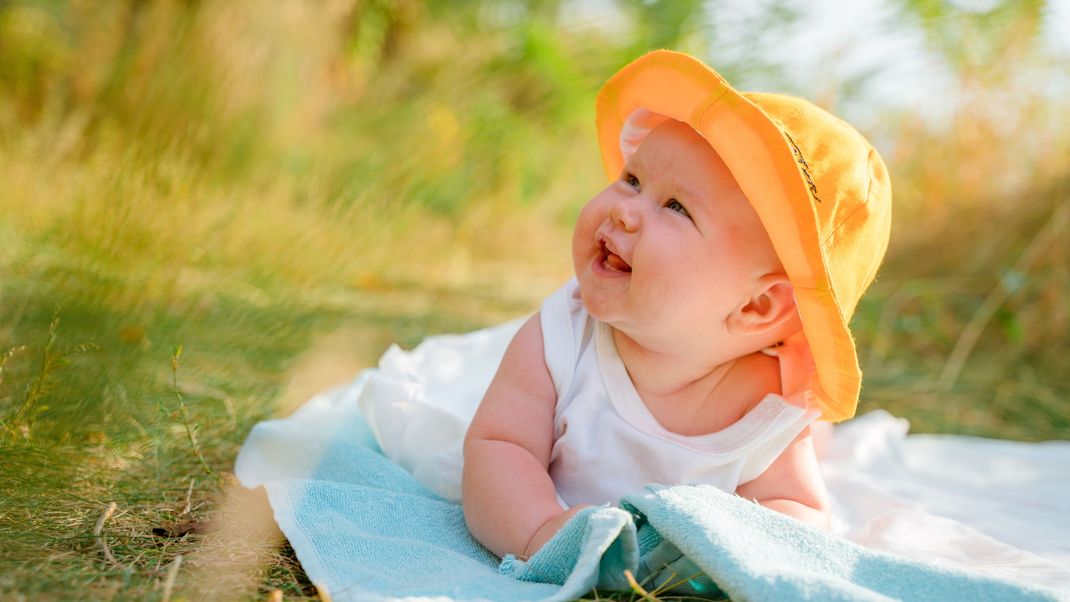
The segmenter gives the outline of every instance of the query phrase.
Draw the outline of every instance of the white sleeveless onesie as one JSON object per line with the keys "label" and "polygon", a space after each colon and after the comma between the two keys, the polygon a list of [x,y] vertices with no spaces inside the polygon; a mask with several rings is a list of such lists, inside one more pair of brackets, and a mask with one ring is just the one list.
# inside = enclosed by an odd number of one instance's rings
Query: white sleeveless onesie
{"label": "white sleeveless onesie", "polygon": [[787,402],[782,396],[770,394],[734,424],[713,433],[689,437],[668,431],[657,422],[637,393],[616,348],[610,326],[592,318],[583,306],[575,277],[543,302],[541,316],[545,358],[557,395],[554,423],[554,440],[549,471],[561,501],[567,505],[617,503],[622,496],[639,490],[647,484],[711,484],[729,493],[764,472],[796,436],[820,415],[818,408],[804,408]]}

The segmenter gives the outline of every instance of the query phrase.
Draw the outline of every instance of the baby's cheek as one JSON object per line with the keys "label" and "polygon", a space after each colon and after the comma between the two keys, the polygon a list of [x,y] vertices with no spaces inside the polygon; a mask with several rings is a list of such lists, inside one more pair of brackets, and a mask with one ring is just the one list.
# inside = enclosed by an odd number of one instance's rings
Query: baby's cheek
{"label": "baby's cheek", "polygon": [[687,256],[674,261],[672,268],[665,268],[663,286],[678,305],[678,310],[683,311],[692,309],[696,306],[706,307],[717,297],[723,295],[726,283],[719,276],[722,272],[716,258],[697,256]]}
{"label": "baby's cheek", "polygon": [[572,245],[574,249],[579,245],[581,239],[589,238],[591,231],[589,216],[585,214],[586,209],[580,212],[573,230]]}
{"label": "baby's cheek", "polygon": [[716,268],[716,258],[707,253],[699,253],[692,249],[675,250],[665,261],[663,269],[667,278],[688,284],[692,287],[699,285],[709,279],[710,275]]}
{"label": "baby's cheek", "polygon": [[592,202],[584,206],[581,210],[577,218],[576,224],[574,228],[574,240],[578,238],[581,234],[588,234],[592,235],[597,226],[598,220],[596,219],[597,209]]}

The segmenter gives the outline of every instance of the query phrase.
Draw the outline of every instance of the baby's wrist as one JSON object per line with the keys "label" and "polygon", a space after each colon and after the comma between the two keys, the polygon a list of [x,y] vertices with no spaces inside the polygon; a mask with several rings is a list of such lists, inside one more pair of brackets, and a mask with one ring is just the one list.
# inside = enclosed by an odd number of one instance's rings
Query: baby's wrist
{"label": "baby's wrist", "polygon": [[521,560],[527,561],[536,552],[541,548],[545,541],[540,542],[540,536],[547,527],[561,516],[561,513],[552,516],[541,524],[532,534],[529,538],[522,551],[518,556]]}
{"label": "baby's wrist", "polygon": [[521,553],[516,556],[521,560],[526,561],[534,554],[534,550],[531,550],[532,545],[536,540],[542,530],[549,521],[546,521],[535,530],[529,538]]}
{"label": "baby's wrist", "polygon": [[516,556],[521,560],[526,561],[537,552],[544,545],[551,540],[558,530],[573,517],[577,513],[588,505],[578,505],[563,511],[551,517],[536,529],[525,546],[521,554]]}

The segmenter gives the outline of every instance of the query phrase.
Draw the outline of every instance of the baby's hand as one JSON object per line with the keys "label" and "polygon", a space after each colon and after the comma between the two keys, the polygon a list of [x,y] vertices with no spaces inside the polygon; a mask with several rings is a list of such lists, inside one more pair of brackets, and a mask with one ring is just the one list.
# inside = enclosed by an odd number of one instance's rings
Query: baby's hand
{"label": "baby's hand", "polygon": [[521,560],[527,560],[537,552],[544,545],[576,514],[581,510],[589,506],[587,505],[578,505],[560,513],[544,523],[534,534],[521,555],[519,556]]}

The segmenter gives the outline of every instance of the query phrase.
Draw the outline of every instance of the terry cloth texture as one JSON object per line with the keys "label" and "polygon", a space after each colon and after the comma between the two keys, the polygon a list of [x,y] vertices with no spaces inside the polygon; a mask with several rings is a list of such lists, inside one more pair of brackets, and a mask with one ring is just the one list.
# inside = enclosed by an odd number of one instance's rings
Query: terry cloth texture
{"label": "terry cloth texture", "polygon": [[[370,375],[367,371],[349,385],[310,400],[290,418],[262,422],[253,429],[237,460],[235,472],[246,487],[264,486],[276,519],[313,583],[336,601],[453,600],[572,600],[597,587],[611,590],[626,587],[622,572],[626,568],[650,585],[683,579],[682,590],[707,595],[722,591],[736,600],[1068,600],[1070,590],[1047,589],[877,551],[811,528],[706,485],[647,489],[626,497],[620,507],[596,507],[580,513],[528,563],[508,556],[501,562],[469,536],[460,505],[436,495],[383,455],[356,402]],[[1063,568],[1034,557],[1055,579]]]}

